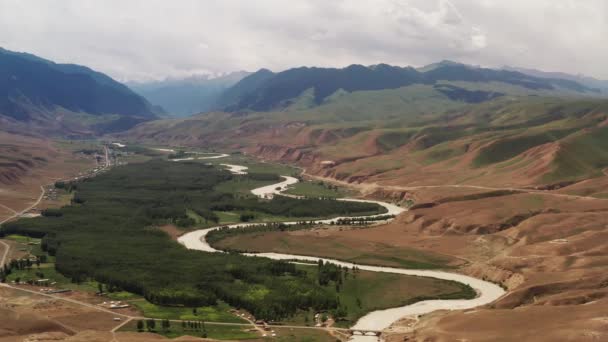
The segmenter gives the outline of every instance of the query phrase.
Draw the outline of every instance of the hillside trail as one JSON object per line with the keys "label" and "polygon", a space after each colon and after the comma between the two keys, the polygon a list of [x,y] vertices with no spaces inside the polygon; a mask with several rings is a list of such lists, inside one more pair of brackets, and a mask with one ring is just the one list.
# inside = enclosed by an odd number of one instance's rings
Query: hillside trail
{"label": "hillside trail", "polygon": [[444,188],[465,188],[481,190],[498,191],[511,191],[557,197],[574,199],[593,200],[608,200],[608,198],[604,198],[558,193],[553,192],[549,190],[542,190],[522,188],[512,187],[494,187],[477,185],[457,184],[431,185],[402,186],[396,185],[384,185],[376,183],[350,183],[332,178],[315,175],[304,172],[301,174],[309,178],[360,190],[364,194],[370,194],[378,190],[399,191],[411,191],[427,189]]}
{"label": "hillside trail", "polygon": [[13,213],[13,214],[17,213],[17,211],[3,204],[0,204],[0,208],[1,207]]}
{"label": "hillside trail", "polygon": [[10,245],[9,245],[5,242],[1,240],[0,239],[0,243],[3,247],[4,246],[2,258],[0,260],[0,267],[3,267],[5,264],[7,260],[10,249]]}

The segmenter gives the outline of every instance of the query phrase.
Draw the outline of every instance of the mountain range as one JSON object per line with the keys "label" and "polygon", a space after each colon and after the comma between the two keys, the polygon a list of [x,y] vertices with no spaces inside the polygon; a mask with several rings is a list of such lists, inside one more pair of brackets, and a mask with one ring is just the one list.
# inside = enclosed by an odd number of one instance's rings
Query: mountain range
{"label": "mountain range", "polygon": [[303,96],[310,97],[309,106],[317,106],[333,96],[344,92],[369,91],[392,89],[415,85],[429,85],[438,86],[440,90],[466,102],[480,100],[497,95],[481,93],[470,93],[454,84],[447,88],[441,84],[447,82],[466,82],[478,84],[487,84],[498,83],[520,88],[531,93],[557,94],[561,95],[568,94],[594,96],[600,95],[598,90],[568,79],[538,77],[515,71],[488,69],[447,61],[443,61],[419,69],[381,64],[371,66],[353,65],[340,69],[333,68],[299,67],[276,73],[263,69],[246,77],[226,92],[231,95],[220,102],[224,111],[267,111],[290,106]]}
{"label": "mountain range", "polygon": [[127,87],[106,75],[83,66],[72,64],[60,64],[26,53],[21,53],[0,49],[0,120],[5,128],[23,129],[43,132],[50,134],[61,134],[65,133],[87,135],[126,129],[138,123],[156,118],[157,112],[150,103]]}
{"label": "mountain range", "polygon": [[[458,273],[487,282],[493,303],[464,310],[446,310],[399,321],[380,333],[388,340],[473,341],[516,340],[600,340],[606,335],[608,298],[608,231],[608,82],[583,76],[508,67],[494,69],[443,61],[418,68],[382,64],[339,68],[299,67],[281,71],[238,72],[217,77],[196,77],[125,85],[100,72],[78,65],[57,63],[29,54],[0,50],[0,221],[25,218],[3,225],[3,259],[41,252],[30,237],[42,237],[41,248],[55,256],[46,265],[29,270],[13,260],[1,275],[10,306],[0,307],[0,331],[13,341],[43,336],[64,341],[138,337],[148,341],[156,330],[138,334],[136,328],[154,321],[152,312],[180,316],[204,305],[204,316],[234,322],[244,306],[254,315],[280,314],[285,304],[294,309],[286,324],[308,321],[316,304],[336,298],[337,310],[326,310],[341,327],[351,323],[339,312],[358,305],[357,315],[376,308],[372,299],[381,298],[387,307],[397,305],[382,296],[395,286],[416,298],[455,298],[456,291],[442,296],[436,286],[429,287],[430,297],[409,279],[401,281],[388,273],[377,281],[368,272],[350,271],[351,286],[342,282],[342,270],[327,285],[332,295],[304,296],[307,283],[321,282],[321,273],[334,272],[337,266],[323,263],[308,277],[300,270],[284,272],[288,263],[260,264],[253,268],[241,267],[246,260],[231,254],[216,270],[226,269],[226,277],[197,263],[183,266],[180,261],[196,256],[171,240],[190,229],[207,229],[213,221],[221,225],[239,221],[263,222],[295,215],[294,211],[259,213],[258,208],[288,206],[297,199],[278,196],[260,201],[248,195],[255,186],[288,191],[315,209],[320,196],[337,195],[388,202],[408,209],[392,219],[368,225],[354,218],[348,222],[284,232],[269,225],[251,233],[239,232],[230,238],[233,250],[268,248],[259,252],[306,254],[364,264],[413,269],[438,268],[453,272],[445,279],[458,279]],[[57,280],[57,285],[72,283],[73,299],[113,295],[108,290],[144,312],[121,322],[106,312],[94,313],[91,306],[54,303],[49,311],[48,296],[36,301],[23,297],[24,281],[36,284],[44,277]],[[162,278],[149,292],[140,283],[179,265],[190,278]],[[229,170],[211,169],[221,163],[248,165],[248,175],[230,175]],[[280,279],[301,304],[295,304],[268,286]],[[297,176],[302,183],[278,187],[272,184],[281,174]],[[244,326],[216,332],[225,338],[244,336]],[[196,329],[178,329],[175,323],[171,335],[190,334],[214,338]],[[295,340],[294,329],[278,328],[281,340]],[[359,301],[359,290],[372,283],[375,291]],[[270,268],[270,281],[256,277],[262,267]],[[217,163],[197,153],[223,153]],[[115,253],[124,247],[143,246],[137,252]],[[254,294],[254,301],[235,297],[234,293]],[[114,235],[100,240],[100,229]],[[193,158],[168,159],[191,152]],[[78,324],[85,314],[92,325]],[[193,286],[173,286],[184,279]],[[127,231],[132,224],[141,226],[139,231]],[[202,286],[211,291],[199,298]],[[231,288],[221,296],[217,293],[222,287]],[[472,297],[476,291],[461,286]]]}
{"label": "mountain range", "polygon": [[[217,103],[223,106],[220,110],[182,119],[141,124],[116,137],[139,142],[184,146],[200,146],[242,150],[264,158],[299,164],[315,174],[353,182],[362,181],[399,180],[401,184],[464,182],[473,178],[477,184],[511,184],[515,186],[541,186],[599,176],[608,165],[608,101],[600,90],[567,79],[538,77],[515,71],[489,69],[445,61],[418,69],[383,65],[367,66],[353,65],[342,69],[326,68],[296,68],[277,73],[263,69],[246,77],[224,92]],[[321,161],[332,161],[329,167]]]}
{"label": "mountain range", "polygon": [[[253,73],[241,71],[214,78],[203,76],[147,82],[129,82],[128,85],[151,102],[166,109],[169,117],[181,117],[211,111],[241,112],[246,111],[269,111],[296,105],[311,108],[344,94],[359,91],[375,91],[400,88],[415,85],[432,85],[439,91],[456,101],[471,102],[480,102],[504,95],[504,92],[496,91],[498,85],[508,86],[530,94],[564,96],[601,96],[604,88],[599,80],[572,76],[567,74],[534,72],[532,70],[511,68],[491,69],[463,64],[446,60],[419,68],[394,66],[383,64],[369,66],[353,65],[343,68],[298,67],[275,73],[267,69],[261,69]],[[479,89],[471,90],[449,82],[464,82],[477,85]]]}
{"label": "mountain range", "polygon": [[560,72],[550,72],[533,69],[505,66],[501,69],[505,70],[518,72],[541,78],[549,78],[570,80],[578,83],[588,87],[600,90],[603,94],[608,94],[608,80],[602,80],[580,74],[576,75]]}

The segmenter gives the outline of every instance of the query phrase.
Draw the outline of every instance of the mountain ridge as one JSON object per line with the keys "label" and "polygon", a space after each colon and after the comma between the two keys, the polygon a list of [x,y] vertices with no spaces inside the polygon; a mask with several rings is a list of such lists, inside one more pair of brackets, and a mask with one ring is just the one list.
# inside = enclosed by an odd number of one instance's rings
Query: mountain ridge
{"label": "mountain ridge", "polygon": [[[63,130],[76,131],[102,132],[108,130],[103,126],[112,127],[111,130],[128,128],[137,123],[157,118],[155,111],[149,102],[135,93],[126,86],[101,73],[84,66],[73,64],[61,64],[30,54],[0,49],[0,115],[14,126],[61,134]],[[62,124],[64,118],[75,119],[69,124]],[[91,123],[85,124],[88,119]],[[73,128],[81,125],[79,129]],[[87,120],[82,116],[88,116]]]}
{"label": "mountain ridge", "polygon": [[478,67],[450,61],[443,61],[419,69],[381,64],[366,66],[355,64],[342,68],[298,67],[276,73],[263,69],[243,79],[226,92],[233,94],[230,101],[223,101],[221,109],[228,111],[267,111],[289,106],[295,99],[306,91],[312,89],[315,104],[318,105],[337,91],[342,90],[348,92],[393,89],[416,84],[434,85],[442,81],[471,82],[483,83],[498,82],[524,88],[533,91],[559,91],[575,93],[580,95],[595,96],[599,95],[597,90],[586,86],[572,80],[553,78],[541,78],[514,71]]}
{"label": "mountain ridge", "polygon": [[545,71],[529,68],[514,67],[508,66],[503,66],[502,69],[511,71],[515,71],[530,75],[532,76],[548,78],[555,78],[571,80],[589,87],[599,89],[604,93],[608,93],[608,80],[599,79],[581,74],[570,74],[562,72],[557,72]]}

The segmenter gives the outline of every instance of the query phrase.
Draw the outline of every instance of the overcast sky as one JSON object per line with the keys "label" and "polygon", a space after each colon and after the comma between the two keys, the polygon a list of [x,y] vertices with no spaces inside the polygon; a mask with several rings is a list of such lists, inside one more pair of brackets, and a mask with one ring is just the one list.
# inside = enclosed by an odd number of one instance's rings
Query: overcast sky
{"label": "overcast sky", "polygon": [[373,64],[382,63],[419,66],[446,59],[487,66],[507,65],[586,74],[608,80],[608,0],[294,0],[180,0],[105,0],[101,1],[77,0],[0,0],[0,46],[12,50],[30,52],[55,61],[82,64],[106,73],[120,80],[143,80],[242,70],[254,71],[263,67],[276,71],[297,66],[345,66],[351,64]]}

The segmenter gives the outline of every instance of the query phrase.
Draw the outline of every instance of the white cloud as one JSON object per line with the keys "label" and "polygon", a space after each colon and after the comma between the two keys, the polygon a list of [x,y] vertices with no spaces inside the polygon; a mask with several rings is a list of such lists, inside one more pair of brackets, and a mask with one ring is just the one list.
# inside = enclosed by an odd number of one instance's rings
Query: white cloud
{"label": "white cloud", "polygon": [[486,47],[487,45],[486,37],[482,31],[478,28],[474,27],[472,28],[471,43],[473,48],[477,49],[481,49]]}
{"label": "white cloud", "polygon": [[608,45],[604,42],[608,33],[608,1],[600,0],[372,0],[307,0],[293,1],[271,0],[186,0],[176,1],[164,0],[96,1],[74,0],[0,0],[0,46],[10,49],[31,52],[56,61],[84,64],[121,79],[143,79],[186,76],[197,73],[218,73],[236,70],[255,70],[262,67],[278,70],[301,65],[342,66],[354,63],[364,64],[387,63],[401,65],[421,65],[447,59],[492,66],[510,65],[589,74],[599,77],[608,78],[605,62],[608,58]]}

